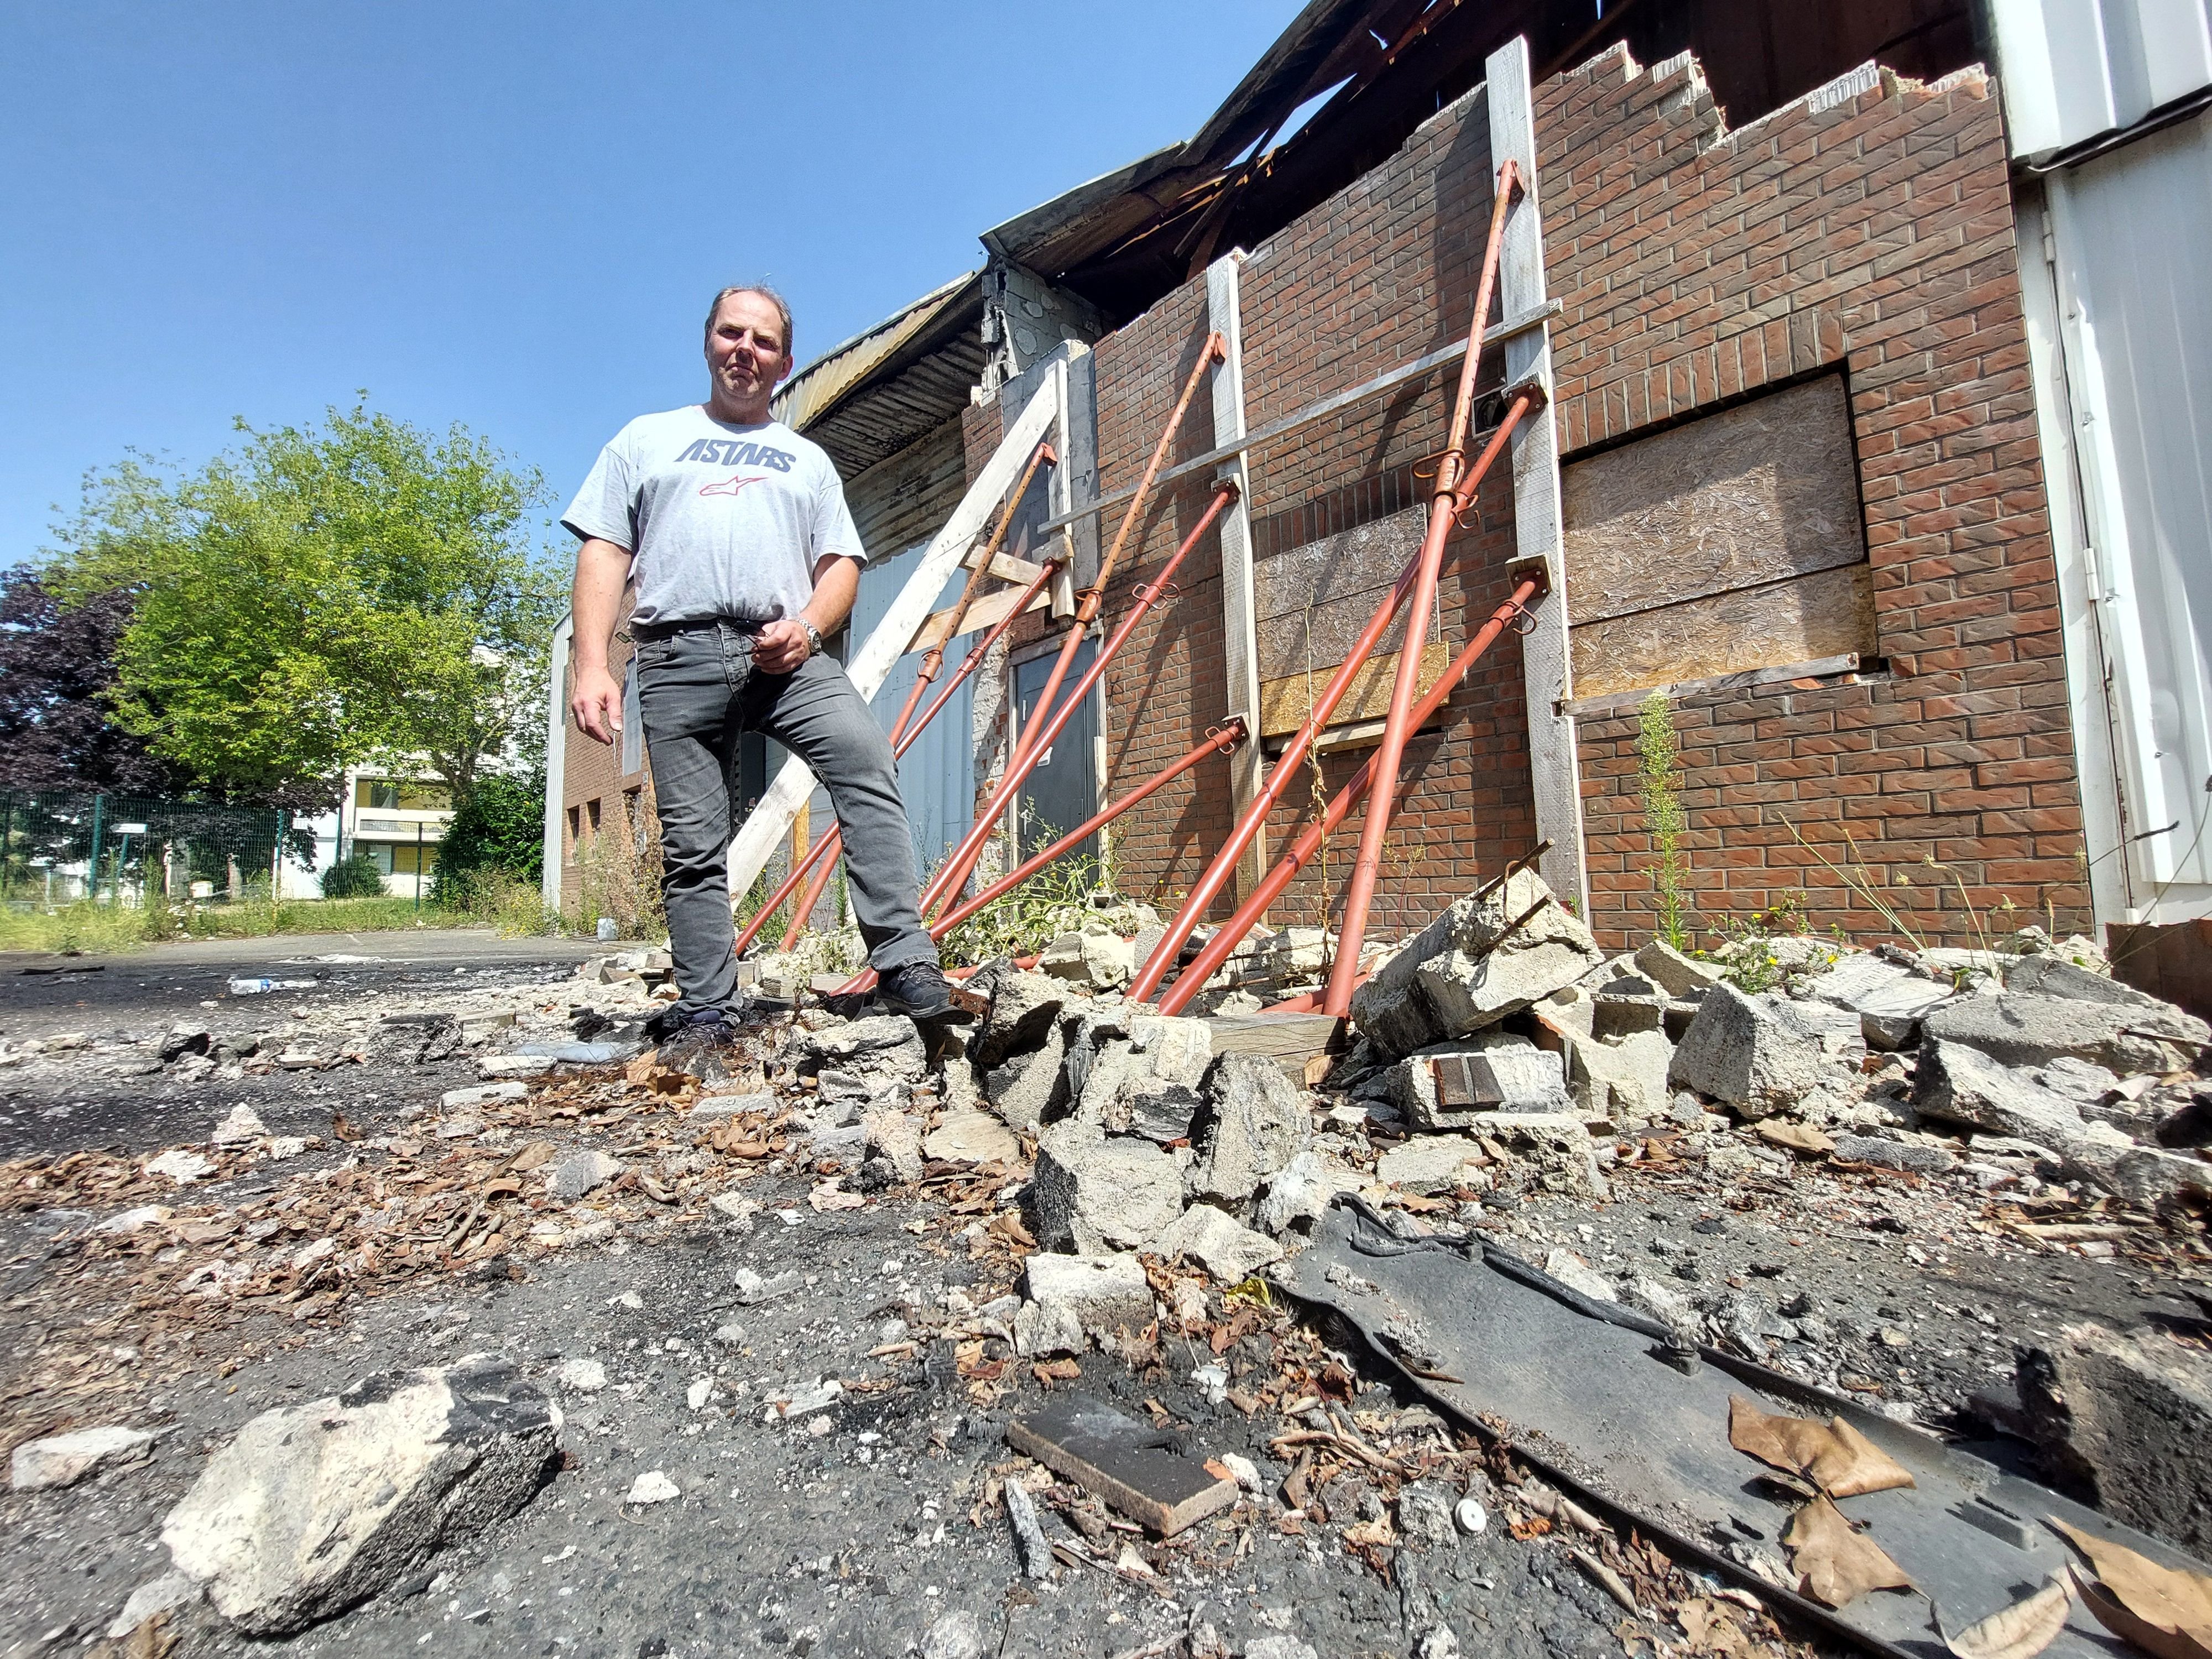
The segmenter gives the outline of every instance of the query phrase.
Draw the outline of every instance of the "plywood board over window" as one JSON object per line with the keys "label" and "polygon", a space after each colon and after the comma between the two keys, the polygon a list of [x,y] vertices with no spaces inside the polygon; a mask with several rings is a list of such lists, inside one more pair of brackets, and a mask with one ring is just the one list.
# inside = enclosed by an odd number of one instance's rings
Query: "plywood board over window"
{"label": "plywood board over window", "polygon": [[1874,614],[1846,391],[1841,376],[1831,374],[1570,464],[1564,469],[1565,560],[1575,623],[1570,636],[1577,699],[1875,650]]}
{"label": "plywood board over window", "polygon": [[[1427,510],[1418,506],[1255,561],[1255,641],[1261,683],[1261,725],[1264,738],[1286,737],[1299,728],[1378,605],[1420,546]],[[1334,712],[1332,727],[1379,720],[1387,714],[1403,641],[1405,617],[1401,611]],[[1425,692],[1440,678],[1451,651],[1433,614],[1418,686]]]}

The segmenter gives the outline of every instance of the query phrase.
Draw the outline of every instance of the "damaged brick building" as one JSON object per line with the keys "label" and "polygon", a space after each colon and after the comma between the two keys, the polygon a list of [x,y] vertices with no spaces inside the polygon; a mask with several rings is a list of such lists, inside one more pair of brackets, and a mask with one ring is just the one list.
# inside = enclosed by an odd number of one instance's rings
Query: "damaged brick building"
{"label": "damaged brick building", "polygon": [[[1500,388],[1533,377],[1549,391],[1453,537],[1421,664],[1425,686],[1536,561],[1549,585],[1409,744],[1371,936],[1395,939],[1540,841],[1546,877],[1614,945],[1651,933],[1661,887],[1643,788],[1655,734],[1682,815],[1683,895],[1696,933],[1778,907],[1810,927],[1959,944],[2033,921],[2064,934],[2118,914],[2092,897],[2078,742],[2016,218],[2021,191],[1983,17],[1939,0],[1868,7],[1804,27],[1757,3],[1627,6],[1601,26],[1560,9],[1316,1],[1196,136],[984,234],[988,264],[810,365],[784,392],[784,415],[830,449],[878,560],[943,526],[1036,396],[1059,399],[1058,465],[1039,475],[1000,559],[1007,589],[1060,547],[1073,562],[948,712],[966,732],[904,771],[909,790],[957,803],[920,833],[932,862],[1002,768],[1043,669],[1211,333],[1226,337],[1104,593],[1099,632],[1111,632],[1227,477],[1242,493],[1194,548],[1006,819],[1026,850],[1155,775],[1234,714],[1257,735],[1138,805],[1109,830],[1121,887],[1166,909],[1189,890],[1421,536],[1500,163],[1514,155],[1534,188],[1516,216],[1478,385],[1478,441],[1498,419]],[[1397,662],[1393,629],[1220,905],[1224,908],[1374,748]],[[1332,919],[1357,830],[1349,824],[1267,915],[1275,926]],[[571,873],[601,780],[574,768],[556,795],[547,843]],[[871,568],[853,639],[885,612],[903,560]],[[911,656],[878,696],[887,721],[911,676]],[[998,618],[986,602],[955,648]]]}

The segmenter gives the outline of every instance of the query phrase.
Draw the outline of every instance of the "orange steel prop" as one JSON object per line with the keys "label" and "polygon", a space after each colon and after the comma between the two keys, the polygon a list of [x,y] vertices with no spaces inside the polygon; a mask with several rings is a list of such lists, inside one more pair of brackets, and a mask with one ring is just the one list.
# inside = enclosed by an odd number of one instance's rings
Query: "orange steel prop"
{"label": "orange steel prop", "polygon": [[[1012,607],[963,660],[939,696],[907,732],[894,744],[894,757],[902,755],[962,686],[982,665],[989,651],[1018,617],[1025,612],[1064,561],[1057,559],[1048,562],[1021,594]],[[766,924],[767,920],[838,841],[825,834],[799,861],[794,869],[737,938],[732,951],[740,955]]]}
{"label": "orange steel prop", "polygon": [[[1159,1010],[1164,1015],[1179,1012],[1200,990],[1273,903],[1368,792],[1377,773],[1376,757],[1373,755],[1328,803],[1322,817],[1305,830],[1160,1000]],[[1449,698],[1476,661],[1516,616],[1522,615],[1540,584],[1533,577],[1522,581],[1451,662],[1436,684],[1413,708],[1411,717],[1416,729]],[[1281,1004],[1274,1012],[1310,1011]]]}
{"label": "orange steel prop", "polygon": [[1360,953],[1395,802],[1427,629],[1449,533],[1472,495],[1480,473],[1467,476],[1462,489],[1462,463],[1476,375],[1507,214],[1520,189],[1517,166],[1510,158],[1501,166],[1467,349],[1445,448],[1437,458],[1436,483],[1385,728],[1373,762],[1377,785],[1370,795],[1358,853],[1348,880],[1339,942],[1322,1011],[1340,1017],[1348,1013]]}
{"label": "orange steel prop", "polygon": [[[1413,586],[1419,569],[1418,555],[1403,570],[1313,706],[1306,722],[1283,750],[1254,800],[1128,988],[1126,998],[1132,1002],[1147,1000],[1158,987],[1194,927],[1233,872],[1238,859],[1296,777],[1308,751],[1322,732]],[[1533,392],[1518,396],[1469,476],[1471,489],[1534,401]]]}
{"label": "orange steel prop", "polygon": [[[941,671],[945,645],[958,635],[1040,464],[1058,459],[1050,442],[1041,441],[1010,496],[997,527],[975,562],[940,641],[928,648],[918,670],[916,679],[889,735],[896,754],[904,752],[897,747],[923,692]],[[819,866],[796,908],[779,948],[787,952],[794,948],[834,871],[835,851],[816,855],[810,851],[809,859]],[[842,828],[833,825],[825,839],[842,842]]]}
{"label": "orange steel prop", "polygon": [[[1021,765],[1010,768],[994,799],[994,814],[1000,800],[1008,799],[1052,744],[1120,649],[1169,587],[1172,575],[1194,545],[1237,494],[1234,484],[1219,483],[1206,509],[1163,567],[1156,580],[1138,586],[1134,605],[1068,694],[1048,720],[1032,729],[1032,741],[1022,753]],[[840,987],[837,994],[851,994],[872,984],[872,970],[864,970]],[[980,818],[978,827],[988,830],[994,820]],[[960,884],[955,881],[946,890],[957,894]]]}
{"label": "orange steel prop", "polygon": [[[1040,721],[1052,705],[1076,653],[1099,611],[1104,590],[1132,530],[1142,514],[1152,485],[1201,380],[1212,364],[1226,357],[1224,337],[1212,333],[1171,413],[1092,585],[1083,592],[1076,616],[1036,703],[1031,720]],[[994,829],[1000,814],[1029,769],[1024,763],[1039,746],[1035,726],[1018,741],[1004,777],[969,831],[921,895],[920,908],[923,915],[959,891]]]}
{"label": "orange steel prop", "polygon": [[928,929],[934,939],[942,939],[955,927],[1027,879],[1102,827],[1113,821],[1197,764],[1215,755],[1229,753],[1245,739],[1248,732],[1242,716],[1232,716],[1225,725],[1210,731],[1206,739],[1184,757],[1024,862],[1017,869],[946,914]]}

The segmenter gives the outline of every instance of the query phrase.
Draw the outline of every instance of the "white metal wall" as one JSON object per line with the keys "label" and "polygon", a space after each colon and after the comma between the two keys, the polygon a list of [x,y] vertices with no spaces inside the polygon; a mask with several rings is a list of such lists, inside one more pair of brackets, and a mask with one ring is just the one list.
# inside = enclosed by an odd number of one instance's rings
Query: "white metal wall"
{"label": "white metal wall", "polygon": [[[972,688],[963,684],[899,764],[899,782],[915,839],[918,867],[925,872],[934,866],[973,823],[973,770],[970,732]],[[863,571],[848,637],[864,640],[882,618],[919,565],[923,548],[918,546],[891,558],[872,562]],[[886,732],[896,720],[920,670],[922,656],[915,652],[896,660],[872,702]],[[927,708],[963,661],[977,636],[966,634],[947,643],[943,671],[916,712]],[[826,793],[817,787],[809,813],[817,836],[834,823]],[[933,611],[956,602],[969,573],[958,567],[932,605]]]}
{"label": "white metal wall", "polygon": [[[2100,878],[2099,909],[2104,919],[2178,920],[2212,911],[2212,115],[2200,115],[2044,179],[2049,230],[2042,239],[2057,341],[2039,341],[2039,383],[2064,590],[2069,558],[2078,570],[2067,623],[2083,781]],[[2096,847],[2099,811],[2117,817],[2118,851]],[[2082,727],[2101,696],[2110,741]],[[2053,453],[2054,425],[2063,425],[2065,450]]]}
{"label": "white metal wall", "polygon": [[2206,0],[1990,0],[2012,153],[2022,158],[2039,157],[2124,127],[2212,83],[2212,9]]}

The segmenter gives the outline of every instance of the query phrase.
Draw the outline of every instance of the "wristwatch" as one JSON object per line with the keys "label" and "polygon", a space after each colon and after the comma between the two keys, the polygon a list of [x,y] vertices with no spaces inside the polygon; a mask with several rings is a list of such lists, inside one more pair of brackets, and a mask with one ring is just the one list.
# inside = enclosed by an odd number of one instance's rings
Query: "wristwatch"
{"label": "wristwatch", "polygon": [[800,624],[809,641],[810,647],[810,655],[819,654],[823,651],[824,644],[823,636],[814,624],[802,617]]}

